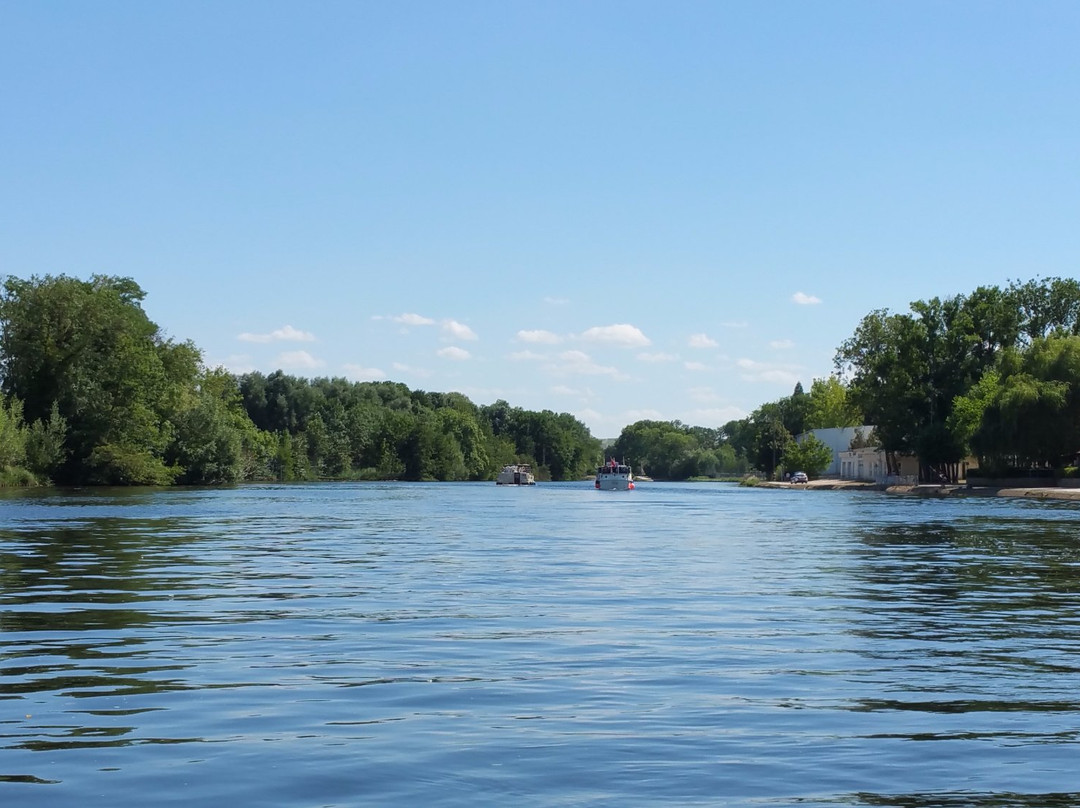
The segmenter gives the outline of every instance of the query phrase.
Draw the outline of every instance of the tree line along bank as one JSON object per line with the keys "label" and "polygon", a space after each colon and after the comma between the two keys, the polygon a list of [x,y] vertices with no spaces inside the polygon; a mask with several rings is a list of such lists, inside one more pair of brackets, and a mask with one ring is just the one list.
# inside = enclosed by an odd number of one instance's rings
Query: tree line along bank
{"label": "tree line along bank", "polygon": [[[237,375],[205,367],[194,344],[166,339],[141,308],[145,293],[128,277],[48,278],[6,278],[0,300],[0,481],[4,484],[202,484],[251,480],[361,479],[490,480],[504,463],[531,462],[542,479],[569,480],[588,475],[605,454],[600,442],[572,414],[524,410],[500,401],[479,407],[462,394],[425,392],[392,382],[352,382],[339,378],[302,379],[281,372]],[[657,479],[679,479],[814,469],[824,458],[821,445],[793,438],[810,429],[873,424],[875,440],[892,460],[904,453],[917,455],[927,476],[955,478],[958,462],[974,453],[985,474],[1073,467],[1080,436],[1080,283],[1053,278],[978,288],[972,294],[912,303],[909,312],[872,311],[836,351],[835,374],[758,409],[717,429],[672,422],[640,421],[625,428],[608,451]]]}

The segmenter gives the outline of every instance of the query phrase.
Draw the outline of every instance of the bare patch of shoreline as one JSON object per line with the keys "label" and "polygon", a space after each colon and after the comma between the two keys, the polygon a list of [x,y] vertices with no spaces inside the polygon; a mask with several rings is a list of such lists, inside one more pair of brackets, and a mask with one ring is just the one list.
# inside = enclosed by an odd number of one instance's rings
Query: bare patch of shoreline
{"label": "bare patch of shoreline", "polygon": [[796,491],[821,490],[855,490],[876,491],[896,495],[934,497],[999,497],[1080,501],[1080,489],[1049,487],[1007,487],[952,485],[884,485],[872,482],[830,479],[820,479],[804,484],[793,484],[785,482],[760,482],[757,487]]}

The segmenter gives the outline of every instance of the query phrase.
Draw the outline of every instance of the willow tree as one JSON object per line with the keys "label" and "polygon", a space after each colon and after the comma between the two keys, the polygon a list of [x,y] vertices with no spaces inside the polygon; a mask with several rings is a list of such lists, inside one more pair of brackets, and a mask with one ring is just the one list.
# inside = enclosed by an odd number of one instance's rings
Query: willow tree
{"label": "willow tree", "polygon": [[956,400],[953,419],[957,428],[963,432],[980,461],[980,468],[992,473],[1008,473],[1011,468],[1056,468],[1073,463],[1080,452],[1080,336],[1053,336],[1036,338],[1028,348],[1012,348],[1004,353],[998,368],[987,374],[968,394]]}

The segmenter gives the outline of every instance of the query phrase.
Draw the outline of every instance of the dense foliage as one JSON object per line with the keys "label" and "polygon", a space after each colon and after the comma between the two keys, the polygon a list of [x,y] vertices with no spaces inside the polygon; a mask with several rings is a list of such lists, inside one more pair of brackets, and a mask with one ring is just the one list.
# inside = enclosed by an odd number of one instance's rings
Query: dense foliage
{"label": "dense foliage", "polygon": [[739,457],[731,444],[725,440],[722,431],[708,428],[687,426],[677,421],[666,422],[643,420],[626,427],[610,449],[610,454],[632,465],[640,474],[659,479],[680,480],[698,477],[714,478],[745,473],[748,467],[745,457]]}
{"label": "dense foliage", "polygon": [[1072,373],[1073,339],[1080,331],[1080,282],[1054,278],[1010,284],[1007,288],[981,287],[969,295],[911,303],[910,313],[898,314],[880,310],[867,315],[836,353],[836,367],[849,381],[849,397],[864,412],[891,464],[898,453],[910,453],[919,457],[924,479],[957,479],[959,463],[972,451],[986,469],[1037,464],[1054,465],[1074,457],[1080,447],[1069,424],[1077,420],[1076,376]]}
{"label": "dense foliage", "polygon": [[[390,382],[353,383],[341,378],[304,379],[278,372],[236,375],[203,366],[201,353],[192,343],[167,340],[142,309],[145,294],[132,279],[96,275],[87,281],[63,276],[4,280],[0,310],[0,484],[202,484],[257,479],[301,480],[319,479],[491,480],[504,463],[532,463],[539,479],[576,479],[588,474],[602,458],[601,445],[572,414],[521,410],[502,401],[478,407],[460,393],[425,392]],[[836,376],[813,380],[809,394],[797,383],[791,395],[765,404],[720,429],[644,420],[627,426],[607,453],[633,465],[640,473],[662,479],[719,478],[754,471],[770,477],[799,468],[812,474],[827,465],[821,442],[794,437],[813,429],[871,424],[893,472],[899,453],[919,456],[924,479],[956,479],[959,463],[972,452],[988,474],[1075,466],[1080,444],[1080,281],[1056,278],[977,289],[969,295],[913,302],[908,313],[870,312],[836,352]]]}
{"label": "dense foliage", "polygon": [[750,467],[768,477],[775,477],[781,468],[787,471],[803,470],[812,475],[820,474],[830,463],[821,463],[822,454],[815,441],[804,448],[795,441],[796,436],[815,429],[856,426],[862,424],[860,412],[849,399],[846,389],[836,377],[814,380],[809,394],[805,393],[801,383],[795,385],[792,395],[760,405],[748,418],[727,422],[722,431],[739,456],[746,458]]}
{"label": "dense foliage", "polygon": [[192,343],[167,340],[142,309],[143,291],[131,279],[97,276],[87,281],[61,276],[29,279],[5,278],[0,312],[0,483],[21,484],[49,481],[65,484],[202,484],[254,479],[323,479],[488,480],[507,462],[533,463],[540,479],[574,479],[585,475],[601,458],[600,444],[578,420],[564,413],[526,411],[501,401],[479,408],[462,394],[415,391],[396,383],[353,383],[341,378],[308,380],[279,373],[237,376],[203,366],[199,350]]}
{"label": "dense foliage", "polygon": [[[798,383],[791,395],[759,406],[747,418],[731,421],[715,433],[675,423],[641,422],[626,428],[614,448],[619,455],[657,475],[671,480],[748,468],[773,479],[783,471],[803,470],[813,474],[828,466],[827,449],[819,441],[795,437],[813,429],[874,425],[873,443],[885,451],[890,473],[897,473],[899,454],[918,456],[923,480],[958,479],[960,464],[973,453],[984,473],[1005,474],[1075,467],[1080,446],[1080,281],[1053,278],[1012,283],[1004,289],[986,285],[967,295],[912,302],[909,313],[870,312],[836,352],[836,376],[814,380],[808,395]],[[703,471],[698,459],[710,455],[725,459]]]}

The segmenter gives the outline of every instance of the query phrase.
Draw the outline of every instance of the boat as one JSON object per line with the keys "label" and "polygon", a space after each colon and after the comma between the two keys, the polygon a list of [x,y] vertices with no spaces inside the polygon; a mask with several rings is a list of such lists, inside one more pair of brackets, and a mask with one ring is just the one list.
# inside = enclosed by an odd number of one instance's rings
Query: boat
{"label": "boat", "polygon": [[496,481],[497,485],[535,485],[535,481],[534,476],[531,471],[531,466],[527,464],[506,464],[502,469],[497,476]]}
{"label": "boat", "polygon": [[595,480],[595,488],[599,490],[633,490],[635,486],[631,466],[611,459],[604,464],[598,467]]}

